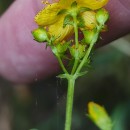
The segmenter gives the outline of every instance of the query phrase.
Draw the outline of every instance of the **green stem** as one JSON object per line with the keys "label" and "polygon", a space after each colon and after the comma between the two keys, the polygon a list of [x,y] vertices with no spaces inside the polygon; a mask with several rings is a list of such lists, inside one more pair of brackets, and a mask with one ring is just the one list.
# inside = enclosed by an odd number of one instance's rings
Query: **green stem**
{"label": "green stem", "polygon": [[65,126],[65,130],[70,130],[71,128],[72,115],[73,103],[74,90],[75,80],[74,78],[70,78],[72,79],[68,79],[68,88],[67,97],[66,110],[66,115]]}
{"label": "green stem", "polygon": [[68,74],[68,72],[65,67],[60,57],[61,56],[56,55],[58,56],[56,56],[61,67],[64,73]]}
{"label": "green stem", "polygon": [[90,45],[83,59],[77,69],[75,73],[75,74],[80,72],[83,66],[87,60],[94,45],[95,44],[90,44]]}
{"label": "green stem", "polygon": [[76,74],[78,74],[81,70],[88,58],[90,54],[92,49],[98,38],[99,33],[101,29],[101,26],[97,28],[97,31],[91,43],[90,44],[89,48],[88,48],[86,53],[83,59],[77,69],[75,73]]}
{"label": "green stem", "polygon": [[[79,43],[78,38],[78,31],[77,18],[76,16],[73,16],[74,23],[74,27],[75,37],[75,47],[77,51],[78,51],[78,47]],[[71,74],[74,74],[76,69],[78,65],[79,60],[76,58],[72,69]],[[78,52],[77,52],[77,53],[78,53]]]}
{"label": "green stem", "polygon": [[78,48],[79,41],[78,40],[78,29],[77,20],[77,16],[75,16],[73,17],[74,23],[74,28],[75,36],[75,40],[76,48]]}

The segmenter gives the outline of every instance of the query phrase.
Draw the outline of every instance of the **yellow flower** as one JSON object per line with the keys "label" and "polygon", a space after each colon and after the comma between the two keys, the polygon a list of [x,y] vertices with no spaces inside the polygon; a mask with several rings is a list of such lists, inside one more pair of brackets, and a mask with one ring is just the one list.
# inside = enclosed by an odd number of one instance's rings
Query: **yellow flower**
{"label": "yellow flower", "polygon": [[93,11],[85,11],[87,12],[83,12],[82,15],[84,21],[85,27],[85,28],[90,30],[91,29],[92,29],[96,26],[97,22],[96,17],[96,13]]}
{"label": "yellow flower", "polygon": [[[64,14],[58,15],[59,12],[64,9],[71,10],[71,4],[74,2],[76,2],[78,7],[86,7],[92,10],[95,10],[100,8],[107,4],[108,0],[59,0],[59,2],[48,5],[38,13],[35,17],[35,21],[39,26],[48,27],[49,34],[54,36],[57,37],[58,41],[61,41],[67,38],[71,35],[72,35],[73,29],[74,28],[70,25],[65,26],[67,27],[63,27],[63,23],[65,15]],[[87,22],[86,23],[87,27],[93,28],[94,24],[95,24],[94,17],[95,17],[93,13],[88,11],[87,14],[88,15],[84,14],[84,16]]]}
{"label": "yellow flower", "polygon": [[89,102],[88,107],[88,113],[91,120],[102,130],[111,130],[112,128],[112,122],[109,116],[104,107],[101,106],[93,102]]}

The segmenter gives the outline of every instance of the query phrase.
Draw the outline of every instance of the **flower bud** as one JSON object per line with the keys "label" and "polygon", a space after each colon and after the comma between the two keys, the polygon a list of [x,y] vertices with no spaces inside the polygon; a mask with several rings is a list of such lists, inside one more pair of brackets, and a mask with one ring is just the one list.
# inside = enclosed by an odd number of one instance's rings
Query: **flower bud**
{"label": "flower bud", "polygon": [[106,23],[109,17],[109,14],[106,10],[102,8],[103,9],[99,9],[96,14],[96,18],[99,24],[104,25],[105,23],[105,21]]}
{"label": "flower bud", "polygon": [[112,122],[105,109],[103,109],[105,108],[93,102],[89,102],[88,107],[88,114],[90,115],[88,115],[93,122],[102,130],[111,130],[112,128]]}
{"label": "flower bud", "polygon": [[70,42],[68,42],[62,41],[62,42],[55,45],[55,47],[56,47],[59,54],[64,54],[67,50],[70,44]]}
{"label": "flower bud", "polygon": [[46,42],[48,39],[48,35],[45,29],[40,27],[32,31],[32,36],[33,34],[34,40],[36,40],[38,42]]}
{"label": "flower bud", "polygon": [[90,44],[91,44],[91,43],[94,38],[95,34],[95,30],[85,30],[83,31],[85,42],[85,43]]}
{"label": "flower bud", "polygon": [[86,46],[84,45],[79,44],[77,49],[74,44],[71,48],[70,46],[70,53],[73,58],[78,59],[82,59],[85,54],[85,52]]}

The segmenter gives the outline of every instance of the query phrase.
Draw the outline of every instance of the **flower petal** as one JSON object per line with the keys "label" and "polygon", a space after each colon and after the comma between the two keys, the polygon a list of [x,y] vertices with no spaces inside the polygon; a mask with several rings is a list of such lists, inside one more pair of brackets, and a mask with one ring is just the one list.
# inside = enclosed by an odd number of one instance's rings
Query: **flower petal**
{"label": "flower petal", "polygon": [[73,33],[73,26],[69,25],[67,25],[64,29],[63,26],[64,16],[61,16],[57,22],[52,25],[49,26],[49,31],[48,31],[51,36],[54,36],[58,39],[55,41],[60,41],[65,40],[70,37]]}
{"label": "flower petal", "polygon": [[77,1],[75,0],[61,0],[58,2],[66,8],[69,8],[74,1]]}
{"label": "flower petal", "polygon": [[84,8],[84,6],[91,9],[95,10],[100,8],[104,6],[108,3],[108,0],[77,0],[81,7],[82,5]]}
{"label": "flower petal", "polygon": [[83,13],[82,12],[82,17],[84,21],[85,27],[85,28],[90,29],[96,28],[95,27],[97,23],[96,20],[96,16],[95,12],[91,11],[87,11]]}
{"label": "flower petal", "polygon": [[61,6],[57,3],[53,3],[55,4],[51,4],[46,7],[39,12],[35,17],[35,22],[40,26],[46,26],[54,23],[58,20],[59,16],[57,15],[61,8]]}

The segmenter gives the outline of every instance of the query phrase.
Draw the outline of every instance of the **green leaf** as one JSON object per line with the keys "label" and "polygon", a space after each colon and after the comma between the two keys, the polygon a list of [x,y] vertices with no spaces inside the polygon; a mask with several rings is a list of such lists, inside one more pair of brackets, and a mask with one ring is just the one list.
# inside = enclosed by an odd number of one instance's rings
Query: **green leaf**
{"label": "green leaf", "polygon": [[77,74],[76,73],[76,77],[80,77],[88,73],[88,71],[83,71],[85,72],[81,72]]}
{"label": "green leaf", "polygon": [[55,77],[58,77],[56,78],[67,79],[68,75],[66,74],[61,74]]}

